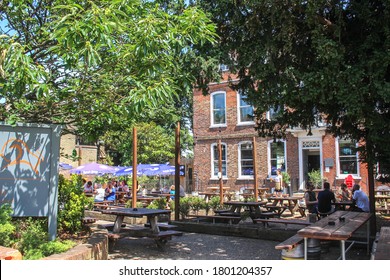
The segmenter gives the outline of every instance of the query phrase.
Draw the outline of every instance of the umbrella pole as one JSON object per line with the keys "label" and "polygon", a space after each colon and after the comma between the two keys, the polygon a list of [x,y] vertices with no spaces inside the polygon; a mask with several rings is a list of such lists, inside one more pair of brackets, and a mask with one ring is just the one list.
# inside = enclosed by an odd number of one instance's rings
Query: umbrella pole
{"label": "umbrella pole", "polygon": [[133,185],[132,190],[132,208],[136,208],[137,196],[137,153],[137,132],[136,127],[133,127],[133,174],[132,181]]}

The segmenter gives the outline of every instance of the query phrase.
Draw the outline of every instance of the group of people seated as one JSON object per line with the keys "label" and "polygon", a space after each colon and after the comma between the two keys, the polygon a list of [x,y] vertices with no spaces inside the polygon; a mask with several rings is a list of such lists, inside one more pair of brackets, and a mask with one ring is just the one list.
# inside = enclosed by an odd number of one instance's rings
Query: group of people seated
{"label": "group of people seated", "polygon": [[94,186],[92,186],[92,181],[89,181],[84,184],[84,193],[92,193],[94,196],[94,201],[96,202],[111,201],[115,201],[116,199],[116,192],[119,191],[126,193],[130,192],[129,191],[129,188],[125,180],[123,180],[118,183],[119,182],[114,180],[107,183],[106,183],[104,189],[103,186],[99,183],[95,182]]}
{"label": "group of people seated", "polygon": [[351,193],[345,183],[341,183],[339,192],[336,194],[332,191],[331,191],[329,182],[324,182],[323,186],[323,190],[319,192],[318,197],[314,191],[314,185],[308,181],[306,188],[305,197],[305,201],[306,207],[311,214],[324,215],[330,214],[335,211],[335,207],[331,204],[337,201],[344,202],[348,201],[352,201],[352,206],[348,209],[352,211],[365,212],[369,212],[369,200],[367,195],[361,190],[359,184],[354,184]]}
{"label": "group of people seated", "polygon": [[[88,194],[89,193],[94,195],[94,202],[112,201],[116,201],[116,192],[122,192],[122,195],[117,198],[120,202],[125,194],[130,195],[130,189],[127,184],[125,180],[119,182],[114,180],[106,183],[104,188],[100,183],[95,182],[93,187],[92,181],[85,181],[84,187],[84,193]],[[163,194],[164,193],[170,193],[172,196],[169,198],[174,199],[175,191],[175,186],[171,185],[170,187],[165,187],[161,190]],[[148,190],[143,186],[139,186],[136,192],[142,195],[146,195]],[[180,184],[180,197],[184,197],[185,193],[184,189]]]}

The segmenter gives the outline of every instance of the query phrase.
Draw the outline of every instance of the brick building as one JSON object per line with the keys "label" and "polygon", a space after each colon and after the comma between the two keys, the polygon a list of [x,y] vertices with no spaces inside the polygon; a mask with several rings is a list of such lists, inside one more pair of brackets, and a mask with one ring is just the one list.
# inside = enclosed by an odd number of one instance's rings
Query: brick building
{"label": "brick building", "polygon": [[[351,141],[338,139],[326,133],[324,125],[312,129],[312,135],[308,136],[306,131],[299,129],[291,129],[285,140],[276,142],[271,139],[258,137],[254,127],[254,122],[248,116],[253,112],[253,108],[247,104],[240,93],[232,90],[228,85],[227,78],[227,72],[222,82],[209,84],[210,95],[204,96],[201,91],[194,91],[194,105],[193,128],[195,145],[194,150],[194,190],[203,190],[209,186],[215,186],[219,184],[218,173],[218,143],[220,139],[222,146],[222,172],[223,184],[233,190],[239,190],[242,186],[254,186],[253,169],[253,140],[255,138],[257,175],[259,186],[268,185],[269,179],[275,175],[277,169],[288,172],[291,178],[291,185],[292,191],[303,189],[307,180],[307,173],[312,170],[320,170],[322,177],[327,179],[333,185],[339,186],[344,180],[348,174],[352,174],[356,183],[359,183],[364,191],[368,192],[367,181],[367,169],[365,164],[361,164],[358,160],[358,155],[352,150],[357,145]],[[272,118],[272,112],[267,112],[268,117]]]}

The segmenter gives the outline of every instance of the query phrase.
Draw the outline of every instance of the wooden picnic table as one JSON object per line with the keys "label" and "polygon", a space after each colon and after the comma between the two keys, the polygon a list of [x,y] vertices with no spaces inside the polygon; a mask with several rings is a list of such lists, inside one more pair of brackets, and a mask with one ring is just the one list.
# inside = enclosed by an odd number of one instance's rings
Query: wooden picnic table
{"label": "wooden picnic table", "polygon": [[[372,215],[371,213],[347,211],[337,211],[326,217],[325,217],[313,224],[298,231],[298,235],[304,238],[304,258],[307,259],[307,244],[308,238],[324,240],[331,240],[340,241],[341,253],[340,259],[346,260],[346,253],[356,241],[353,241],[351,245],[346,249],[345,246],[345,242],[352,237],[353,233],[357,231],[362,226],[367,223],[367,242],[363,243],[367,245],[367,253],[369,253],[370,228],[368,223]],[[345,220],[339,220],[340,217]]]}
{"label": "wooden picnic table", "polygon": [[336,210],[346,210],[352,206],[354,205],[353,201],[337,201],[335,202],[331,202],[331,204],[335,206]]}
{"label": "wooden picnic table", "polygon": [[182,235],[182,233],[174,230],[168,231],[160,231],[158,224],[158,216],[163,215],[167,215],[170,217],[171,210],[140,208],[116,208],[118,209],[102,210],[102,213],[105,214],[116,215],[116,217],[113,229],[113,233],[119,233],[125,230],[122,228],[122,224],[125,217],[131,217],[138,218],[147,217],[148,222],[150,227],[146,228],[130,229],[125,232],[130,236],[154,238],[158,246],[158,247],[162,247],[166,242],[170,238],[175,235]]}
{"label": "wooden picnic table", "polygon": [[[288,209],[293,216],[298,211],[301,215],[303,217],[307,215],[305,215],[305,211],[304,209],[299,207],[299,203],[298,201],[304,197],[302,196],[283,196],[279,197],[273,196],[274,197],[270,197],[267,199],[273,201],[269,208],[270,209],[274,209],[279,215],[280,216],[284,211]],[[287,201],[287,205],[283,204]],[[265,207],[267,208],[267,204]]]}
{"label": "wooden picnic table", "polygon": [[[207,202],[213,197],[218,196],[221,194],[217,192],[200,192],[197,194],[202,195],[204,195],[205,201]],[[229,192],[224,192],[223,195],[228,199],[226,200],[231,200],[231,198],[233,194]]]}
{"label": "wooden picnic table", "polygon": [[264,201],[255,202],[253,201],[227,201],[229,202],[224,202],[224,205],[229,206],[231,206],[229,210],[225,212],[221,212],[220,215],[234,215],[241,216],[242,211],[248,211],[250,218],[253,220],[257,218],[261,218],[262,216],[263,210],[262,212],[261,206],[263,206],[267,203]]}

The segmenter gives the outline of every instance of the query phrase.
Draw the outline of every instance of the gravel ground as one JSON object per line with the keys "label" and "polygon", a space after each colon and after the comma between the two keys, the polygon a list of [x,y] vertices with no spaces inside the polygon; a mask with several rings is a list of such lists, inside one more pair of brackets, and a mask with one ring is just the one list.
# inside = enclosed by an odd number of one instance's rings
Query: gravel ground
{"label": "gravel ground", "polygon": [[113,260],[122,259],[164,260],[258,260],[276,260],[280,259],[280,252],[273,247],[280,242],[228,236],[222,236],[194,233],[184,233],[183,236],[173,237],[165,246],[163,250],[158,249],[154,241],[147,238],[124,238],[117,241],[112,249],[109,253],[109,258]]}
{"label": "gravel ground", "polygon": [[[281,242],[248,238],[192,233],[184,233],[183,236],[174,237],[166,244],[164,249],[162,250],[157,247],[154,241],[148,238],[133,238],[131,237],[119,239],[109,251],[109,259],[112,260],[281,260],[281,251],[275,249],[275,246]],[[354,245],[351,250],[347,253],[347,259],[352,260],[369,260],[371,256],[366,254],[366,247],[361,245]],[[333,242],[330,247],[328,253],[322,253],[320,259],[327,260],[336,260],[340,254],[339,242]]]}

